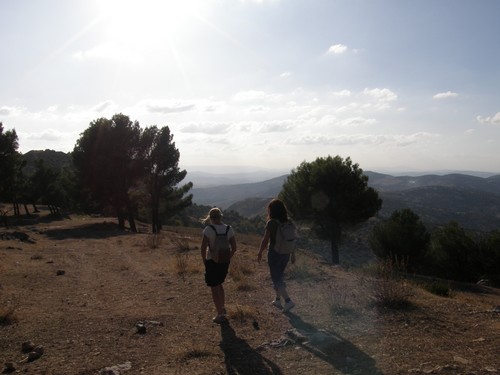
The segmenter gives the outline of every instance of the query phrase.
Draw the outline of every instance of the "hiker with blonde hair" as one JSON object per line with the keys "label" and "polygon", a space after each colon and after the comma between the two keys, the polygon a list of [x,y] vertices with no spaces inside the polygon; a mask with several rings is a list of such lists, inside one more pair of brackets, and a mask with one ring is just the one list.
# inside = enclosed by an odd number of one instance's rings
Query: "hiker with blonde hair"
{"label": "hiker with blonde hair", "polygon": [[223,223],[222,219],[223,215],[219,208],[212,208],[206,217],[201,220],[202,224],[205,225],[201,246],[201,256],[205,266],[205,283],[211,288],[212,298],[218,315],[213,318],[213,322],[220,324],[226,321],[225,296],[223,285],[229,269],[230,261],[237,249],[236,241],[233,229],[230,225]]}

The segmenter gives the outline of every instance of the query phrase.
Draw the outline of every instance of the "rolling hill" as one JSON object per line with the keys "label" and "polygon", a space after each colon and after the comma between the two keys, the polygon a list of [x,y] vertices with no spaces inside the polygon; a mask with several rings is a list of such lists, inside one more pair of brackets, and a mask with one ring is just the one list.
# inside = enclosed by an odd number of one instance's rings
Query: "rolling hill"
{"label": "rolling hill", "polygon": [[[365,172],[369,179],[369,185],[377,190],[383,201],[383,205],[379,215],[383,217],[388,217],[397,209],[409,208],[419,215],[426,224],[435,225],[447,223],[452,220],[456,221],[462,226],[470,229],[487,231],[500,228],[500,174],[485,178],[461,174],[409,176],[394,176],[372,172]],[[251,217],[265,212],[265,207],[269,199],[276,196],[280,191],[286,176],[280,176],[260,183],[240,184],[192,189],[193,201],[198,204],[215,206],[236,211],[245,216]]]}

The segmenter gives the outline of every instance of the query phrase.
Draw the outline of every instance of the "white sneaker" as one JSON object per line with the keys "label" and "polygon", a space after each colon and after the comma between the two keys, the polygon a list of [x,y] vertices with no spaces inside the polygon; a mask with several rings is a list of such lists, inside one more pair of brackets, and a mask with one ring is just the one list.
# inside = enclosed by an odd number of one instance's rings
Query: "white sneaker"
{"label": "white sneaker", "polygon": [[283,309],[283,307],[280,300],[279,299],[275,299],[272,301],[272,305],[280,309]]}
{"label": "white sneaker", "polygon": [[291,310],[295,305],[295,303],[294,302],[290,300],[289,302],[286,302],[283,308],[283,312],[287,312]]}

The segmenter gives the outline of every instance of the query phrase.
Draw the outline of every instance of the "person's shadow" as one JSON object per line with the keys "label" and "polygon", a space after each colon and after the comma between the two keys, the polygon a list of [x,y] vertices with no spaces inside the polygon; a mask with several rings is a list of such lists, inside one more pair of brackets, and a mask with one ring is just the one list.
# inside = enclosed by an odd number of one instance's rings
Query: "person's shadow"
{"label": "person's shadow", "polygon": [[224,352],[227,374],[232,375],[252,375],[256,374],[269,375],[282,375],[283,373],[275,363],[262,356],[245,341],[237,336],[234,330],[230,325],[229,322],[221,323],[221,333],[222,339],[220,343],[220,349]]}
{"label": "person's shadow", "polygon": [[382,375],[383,373],[376,367],[375,360],[358,348],[352,343],[336,334],[331,333],[324,330],[319,330],[311,324],[304,322],[298,315],[291,313],[287,313],[289,320],[294,329],[293,331],[296,337],[292,337],[295,341],[299,341],[305,349],[312,353],[319,358],[329,363],[338,370],[344,373],[349,374],[353,373],[371,375]]}

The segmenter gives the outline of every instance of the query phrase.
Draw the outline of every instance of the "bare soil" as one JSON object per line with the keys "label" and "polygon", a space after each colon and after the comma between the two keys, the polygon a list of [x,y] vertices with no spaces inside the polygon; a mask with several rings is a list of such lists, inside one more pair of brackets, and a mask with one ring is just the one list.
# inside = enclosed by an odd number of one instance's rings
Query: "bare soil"
{"label": "bare soil", "polygon": [[[239,249],[231,265],[231,271],[225,285],[229,323],[221,325],[213,324],[214,309],[209,289],[205,285],[199,249],[201,229],[168,227],[159,239],[152,236],[146,226],[139,226],[141,234],[118,230],[114,218],[69,217],[58,221],[42,216],[16,226],[0,229],[0,371],[7,373],[83,375],[102,374],[379,374],[500,374],[500,290],[483,286],[455,288],[451,297],[438,297],[412,283],[388,284],[369,273],[332,266],[308,249],[299,249],[297,263],[287,270],[289,290],[297,305],[290,313],[283,313],[270,304],[273,295],[266,263],[256,263],[256,255],[260,238],[252,235],[237,235]],[[397,309],[381,308],[376,302],[384,288],[407,294],[410,302],[408,307]],[[35,359],[22,352],[22,344],[29,341],[43,348],[43,354]]]}

